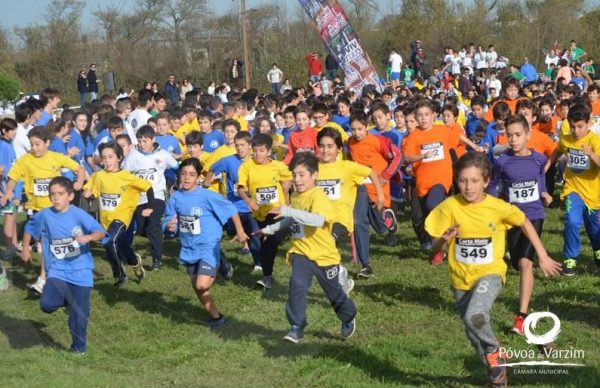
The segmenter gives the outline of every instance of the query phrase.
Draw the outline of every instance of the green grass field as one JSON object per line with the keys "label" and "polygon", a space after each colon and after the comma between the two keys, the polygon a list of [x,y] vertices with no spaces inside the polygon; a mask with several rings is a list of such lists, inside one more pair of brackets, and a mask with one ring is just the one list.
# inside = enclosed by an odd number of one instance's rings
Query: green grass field
{"label": "green grass field", "polygon": [[[381,236],[372,236],[372,260],[376,276],[368,280],[358,280],[352,296],[358,308],[357,333],[348,341],[340,340],[340,324],[319,287],[314,283],[309,296],[309,322],[303,343],[296,345],[281,340],[289,328],[284,311],[290,270],[280,258],[276,264],[276,286],[264,293],[253,286],[257,278],[251,276],[251,257],[239,255],[239,246],[224,242],[225,251],[236,269],[232,282],[217,281],[213,293],[218,306],[228,319],[220,334],[211,333],[205,325],[206,315],[192,291],[185,270],[176,263],[177,240],[166,241],[164,269],[157,273],[151,271],[140,285],[130,280],[124,289],[114,290],[109,267],[100,248],[96,247],[95,287],[91,299],[92,312],[88,332],[88,352],[83,356],[74,356],[67,351],[70,344],[66,313],[60,310],[51,315],[41,313],[37,296],[28,293],[25,285],[37,276],[37,265],[7,264],[12,287],[0,294],[0,386],[146,386],[169,385],[206,386],[366,386],[381,385],[480,386],[486,384],[486,375],[463,331],[463,326],[455,312],[445,264],[434,268],[428,264],[426,252],[421,251],[408,222],[405,218],[401,223],[398,247],[385,247]],[[555,344],[559,349],[583,349],[585,355],[583,368],[560,368],[565,374],[549,374],[552,368],[521,367],[510,370],[509,384],[517,386],[595,386],[600,380],[600,337],[599,278],[593,265],[588,239],[584,237],[581,274],[572,278],[536,279],[532,311],[553,311],[561,319],[562,330]],[[493,310],[493,328],[505,347],[516,349],[537,349],[522,338],[509,333],[518,299],[518,273],[511,269],[508,282]],[[560,259],[562,242],[560,210],[549,210],[543,240],[551,255]],[[149,250],[145,240],[135,239],[138,252],[148,256]],[[347,265],[352,274],[358,269]],[[281,258],[287,245],[280,249]]]}

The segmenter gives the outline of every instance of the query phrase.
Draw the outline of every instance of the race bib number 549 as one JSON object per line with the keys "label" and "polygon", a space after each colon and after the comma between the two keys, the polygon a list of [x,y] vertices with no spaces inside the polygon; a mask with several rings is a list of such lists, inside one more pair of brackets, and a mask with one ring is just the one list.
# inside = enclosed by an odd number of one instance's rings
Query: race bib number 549
{"label": "race bib number 549", "polygon": [[493,260],[493,246],[491,238],[456,238],[455,255],[456,260],[464,264],[473,265],[490,264]]}

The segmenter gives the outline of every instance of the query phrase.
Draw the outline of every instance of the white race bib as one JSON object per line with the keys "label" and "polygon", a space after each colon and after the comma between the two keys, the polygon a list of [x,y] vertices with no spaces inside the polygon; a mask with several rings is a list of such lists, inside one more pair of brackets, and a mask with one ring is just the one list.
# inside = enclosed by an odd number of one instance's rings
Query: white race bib
{"label": "white race bib", "polygon": [[538,201],[540,197],[538,187],[537,180],[529,180],[531,181],[520,182],[516,182],[512,183],[510,187],[508,187],[509,197],[509,202],[522,204],[527,203]]}
{"label": "white race bib", "polygon": [[327,195],[328,199],[333,200],[339,200],[341,197],[341,179],[330,179],[328,180],[317,180],[316,185]]}
{"label": "white race bib", "polygon": [[469,265],[475,265],[488,264],[493,261],[493,244],[491,238],[456,238],[455,253],[455,257],[458,262]]}
{"label": "white race bib", "polygon": [[432,143],[426,144],[421,145],[421,155],[425,156],[426,154],[430,153],[431,155],[430,157],[426,157],[421,161],[425,163],[434,161],[443,160],[444,158],[444,147],[443,143],[439,142]]}
{"label": "white race bib", "polygon": [[119,204],[121,199],[119,194],[113,194],[103,193],[100,197],[100,209],[104,211],[113,211],[117,208]]}
{"label": "white race bib", "polygon": [[305,238],[305,235],[304,226],[305,225],[294,222],[291,227],[292,234],[292,238],[295,239],[300,239]]}
{"label": "white race bib", "polygon": [[194,235],[200,235],[201,233],[200,218],[195,216],[179,216],[178,221],[180,233],[186,233]]}
{"label": "white race bib", "polygon": [[52,240],[50,245],[50,249],[53,255],[59,260],[78,256],[81,252],[80,247],[78,242],[71,237],[62,239]]}
{"label": "white race bib", "polygon": [[142,179],[144,179],[153,183],[156,179],[157,170],[153,168],[149,169],[141,170],[137,171],[137,176]]}
{"label": "white race bib", "polygon": [[49,196],[49,184],[51,180],[51,178],[44,178],[40,179],[34,179],[33,186],[33,190],[34,196],[39,196],[43,197],[45,196]]}
{"label": "white race bib", "polygon": [[259,205],[267,205],[275,203],[275,204],[279,202],[278,190],[276,186],[272,186],[270,187],[264,187],[256,189],[256,200]]}
{"label": "white race bib", "polygon": [[584,154],[582,150],[574,149],[569,148],[567,155],[567,165],[570,169],[579,170],[587,170],[590,168],[590,164],[589,157]]}

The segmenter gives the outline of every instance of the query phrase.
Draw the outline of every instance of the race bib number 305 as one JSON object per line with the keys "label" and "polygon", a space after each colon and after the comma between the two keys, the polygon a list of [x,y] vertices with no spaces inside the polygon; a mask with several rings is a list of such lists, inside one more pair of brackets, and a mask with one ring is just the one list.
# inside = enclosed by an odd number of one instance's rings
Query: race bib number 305
{"label": "race bib number 305", "polygon": [[256,193],[256,200],[259,205],[275,204],[279,202],[279,198],[277,188],[276,186],[257,188]]}
{"label": "race bib number 305", "polygon": [[316,185],[320,187],[330,200],[338,200],[342,197],[340,196],[341,192],[341,181],[338,179],[330,179],[328,180],[317,180]]}
{"label": "race bib number 305", "polygon": [[70,237],[69,238],[57,239],[52,240],[50,245],[50,249],[52,253],[56,258],[56,259],[61,260],[77,256],[81,254],[79,243],[75,240]]}
{"label": "race bib number 305", "polygon": [[34,179],[33,186],[33,190],[34,196],[48,196],[49,194],[49,184],[51,180],[51,178],[45,178],[41,179]]}
{"label": "race bib number 305", "polygon": [[539,194],[538,185],[536,180],[530,180],[532,181],[518,182],[512,183],[508,190],[510,203],[517,203],[521,204],[533,202],[538,201],[540,197]]}
{"label": "race bib number 305", "polygon": [[493,260],[493,246],[491,238],[456,238],[455,257],[457,261],[464,264],[473,265],[490,264]]}
{"label": "race bib number 305", "polygon": [[433,143],[425,144],[421,145],[421,154],[425,158],[421,161],[425,163],[434,161],[443,160],[444,158],[444,147],[443,143],[439,142],[435,142]]}
{"label": "race bib number 305", "polygon": [[114,211],[118,206],[120,202],[120,195],[118,194],[113,194],[103,193],[100,197],[100,206],[101,210],[106,211]]}
{"label": "race bib number 305", "polygon": [[178,222],[179,226],[180,233],[186,233],[194,235],[200,235],[201,233],[200,219],[195,216],[179,216]]}
{"label": "race bib number 305", "polygon": [[589,157],[584,154],[582,150],[574,149],[569,149],[567,155],[567,165],[570,169],[575,170],[587,170],[590,168],[590,164]]}

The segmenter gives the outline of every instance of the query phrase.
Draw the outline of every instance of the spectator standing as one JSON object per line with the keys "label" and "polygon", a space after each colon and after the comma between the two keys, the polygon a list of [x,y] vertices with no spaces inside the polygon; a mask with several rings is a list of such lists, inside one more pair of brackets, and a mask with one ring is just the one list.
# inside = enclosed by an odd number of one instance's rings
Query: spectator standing
{"label": "spectator standing", "polygon": [[521,74],[525,77],[525,81],[528,83],[534,83],[537,79],[537,72],[535,68],[529,61],[527,57],[524,58],[524,63],[521,65],[520,70]]}
{"label": "spectator standing", "polygon": [[96,64],[92,63],[88,72],[87,75],[88,90],[90,95],[90,102],[91,102],[97,99],[98,89],[98,83],[96,71]]}
{"label": "spectator standing", "polygon": [[325,57],[325,61],[326,75],[328,79],[333,81],[336,78],[339,65],[337,61],[333,55],[329,54]]}
{"label": "spectator standing", "polygon": [[184,101],[187,93],[193,90],[193,85],[186,79],[185,78],[182,82],[180,89],[180,97],[181,101]]}
{"label": "spectator standing", "polygon": [[86,93],[88,92],[86,73],[86,72],[83,68],[79,73],[77,81],[77,88],[79,93],[80,99],[80,106],[83,108],[85,104]]}
{"label": "spectator standing", "polygon": [[272,88],[272,92],[279,95],[282,84],[283,77],[283,73],[278,67],[277,63],[273,63],[272,66],[271,70],[268,72],[267,77],[268,80],[271,84]]}
{"label": "spectator standing", "polygon": [[323,65],[318,56],[318,52],[314,52],[311,54],[307,54],[305,57],[307,64],[309,68],[309,79],[311,83],[314,83],[320,81],[321,73],[323,69]]}
{"label": "spectator standing", "polygon": [[577,46],[577,42],[573,39],[570,43],[570,48],[569,50],[571,62],[581,63],[580,62],[581,58],[587,54],[583,49]]}
{"label": "spectator standing", "polygon": [[391,77],[390,77],[392,85],[394,89],[399,85],[400,78],[400,74],[402,70],[402,65],[403,61],[401,56],[394,50],[392,50],[388,61],[390,65],[391,69]]}
{"label": "spectator standing", "polygon": [[175,82],[175,78],[174,74],[170,74],[167,81],[164,86],[164,93],[168,103],[172,106],[178,105],[179,100],[179,94],[177,86]]}
{"label": "spectator standing", "polygon": [[233,59],[229,70],[229,76],[230,80],[234,87],[235,87],[239,88],[243,86],[242,83],[244,76],[242,68],[242,62],[237,59]]}

